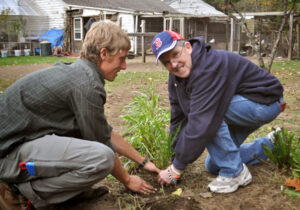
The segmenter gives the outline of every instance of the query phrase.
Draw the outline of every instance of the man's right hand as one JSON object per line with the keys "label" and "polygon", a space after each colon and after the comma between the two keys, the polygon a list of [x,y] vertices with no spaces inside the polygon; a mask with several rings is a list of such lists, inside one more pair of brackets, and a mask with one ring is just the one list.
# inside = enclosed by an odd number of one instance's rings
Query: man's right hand
{"label": "man's right hand", "polygon": [[145,170],[151,173],[157,173],[157,175],[160,171],[161,170],[157,168],[155,164],[149,161],[148,161],[143,168]]}

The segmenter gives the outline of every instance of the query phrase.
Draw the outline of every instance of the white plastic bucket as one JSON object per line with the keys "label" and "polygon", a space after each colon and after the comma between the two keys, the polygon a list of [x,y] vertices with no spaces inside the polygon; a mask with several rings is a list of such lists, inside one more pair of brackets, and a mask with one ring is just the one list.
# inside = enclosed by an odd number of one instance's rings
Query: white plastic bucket
{"label": "white plastic bucket", "polygon": [[1,50],[1,57],[7,57],[8,55],[8,51],[6,50]]}
{"label": "white plastic bucket", "polygon": [[25,56],[30,56],[30,51],[32,50],[28,49],[24,49],[24,52]]}
{"label": "white plastic bucket", "polygon": [[15,56],[21,56],[21,50],[14,50]]}

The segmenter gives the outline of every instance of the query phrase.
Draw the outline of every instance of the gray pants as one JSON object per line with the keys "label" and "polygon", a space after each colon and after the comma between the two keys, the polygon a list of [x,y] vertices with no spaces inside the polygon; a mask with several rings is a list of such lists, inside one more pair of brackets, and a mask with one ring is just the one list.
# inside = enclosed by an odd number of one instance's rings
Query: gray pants
{"label": "gray pants", "polygon": [[[15,183],[19,190],[25,197],[29,199],[36,208],[45,207],[49,205],[63,202],[77,195],[90,188],[91,186],[107,176],[112,170],[114,166],[114,152],[107,146],[98,142],[90,141],[67,137],[62,137],[54,135],[46,135],[44,137],[24,143],[11,152],[4,158],[0,159],[0,180],[10,183]],[[26,170],[21,170],[18,166],[20,162],[27,162],[29,161],[34,162],[35,176],[30,175]]]}

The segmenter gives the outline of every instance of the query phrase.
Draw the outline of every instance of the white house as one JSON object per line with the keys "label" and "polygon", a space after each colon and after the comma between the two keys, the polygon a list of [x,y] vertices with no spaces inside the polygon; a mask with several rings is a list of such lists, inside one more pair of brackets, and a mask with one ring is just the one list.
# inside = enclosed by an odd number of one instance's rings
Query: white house
{"label": "white house", "polygon": [[[69,15],[67,22],[68,25],[71,26],[71,30],[66,32],[67,39],[67,43],[69,43],[69,50],[73,52],[78,52],[80,51],[83,39],[87,30],[86,26],[92,18],[96,20],[104,20],[108,19],[115,22],[120,25],[123,30],[128,33],[135,33],[140,31],[140,24],[141,16],[146,15],[161,15],[167,13],[178,13],[177,11],[160,0],[109,0],[111,1],[103,0],[91,0],[87,1],[75,0],[63,0],[68,6],[67,14]],[[137,38],[130,37],[133,46],[132,51],[136,52],[138,43],[137,42]],[[161,30],[164,23],[160,22]]]}
{"label": "white house", "polygon": [[203,36],[208,43],[209,41],[211,45],[216,48],[223,49],[227,48],[228,39],[226,35],[230,31],[226,29],[226,24],[228,24],[228,17],[222,12],[217,10],[212,6],[201,0],[164,0],[164,2],[182,14],[185,14],[178,17],[169,20],[165,19],[166,22],[165,25],[183,34],[186,39],[190,38],[194,36]]}
{"label": "white house", "polygon": [[[177,11],[160,0],[90,0],[86,1],[78,0],[53,0],[49,1],[43,0],[0,0],[0,10],[8,8],[12,10],[11,16],[17,16],[22,17],[25,22],[22,33],[19,41],[24,42],[24,40],[36,40],[43,34],[53,28],[61,29],[65,29],[65,39],[69,45],[67,50],[77,53],[81,50],[81,45],[87,31],[87,25],[93,20],[103,20],[108,19],[117,23],[126,33],[135,33],[140,31],[141,17],[144,15],[151,15],[174,14],[178,13]],[[137,51],[137,38],[130,37],[132,41],[133,51]],[[161,25],[158,30],[162,30],[162,21],[157,21],[154,23],[148,22],[152,25]]]}
{"label": "white house", "polygon": [[183,13],[193,15],[212,16],[217,16],[221,15],[221,16],[225,15],[224,13],[217,10],[212,6],[201,0],[164,0],[164,2],[181,13]]}

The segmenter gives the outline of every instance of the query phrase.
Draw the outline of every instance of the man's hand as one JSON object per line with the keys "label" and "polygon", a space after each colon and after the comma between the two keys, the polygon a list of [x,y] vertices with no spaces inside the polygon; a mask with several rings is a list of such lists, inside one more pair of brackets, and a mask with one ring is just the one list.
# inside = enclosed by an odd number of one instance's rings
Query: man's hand
{"label": "man's hand", "polygon": [[169,177],[168,168],[167,169],[161,170],[158,175],[158,183],[161,185],[165,185],[167,186],[171,184],[174,184]]}
{"label": "man's hand", "polygon": [[123,184],[132,191],[137,192],[139,193],[149,195],[147,194],[155,193],[156,190],[149,184],[145,181],[139,177],[137,176],[130,175],[129,181]]}
{"label": "man's hand", "polygon": [[152,173],[157,173],[157,175],[160,171],[161,170],[157,168],[155,164],[149,161],[148,161],[143,168],[145,170]]}
{"label": "man's hand", "polygon": [[182,170],[177,169],[171,164],[168,168],[159,172],[158,177],[158,181],[160,185],[167,185],[167,186],[171,184],[176,184],[177,182],[180,178],[183,172]]}

